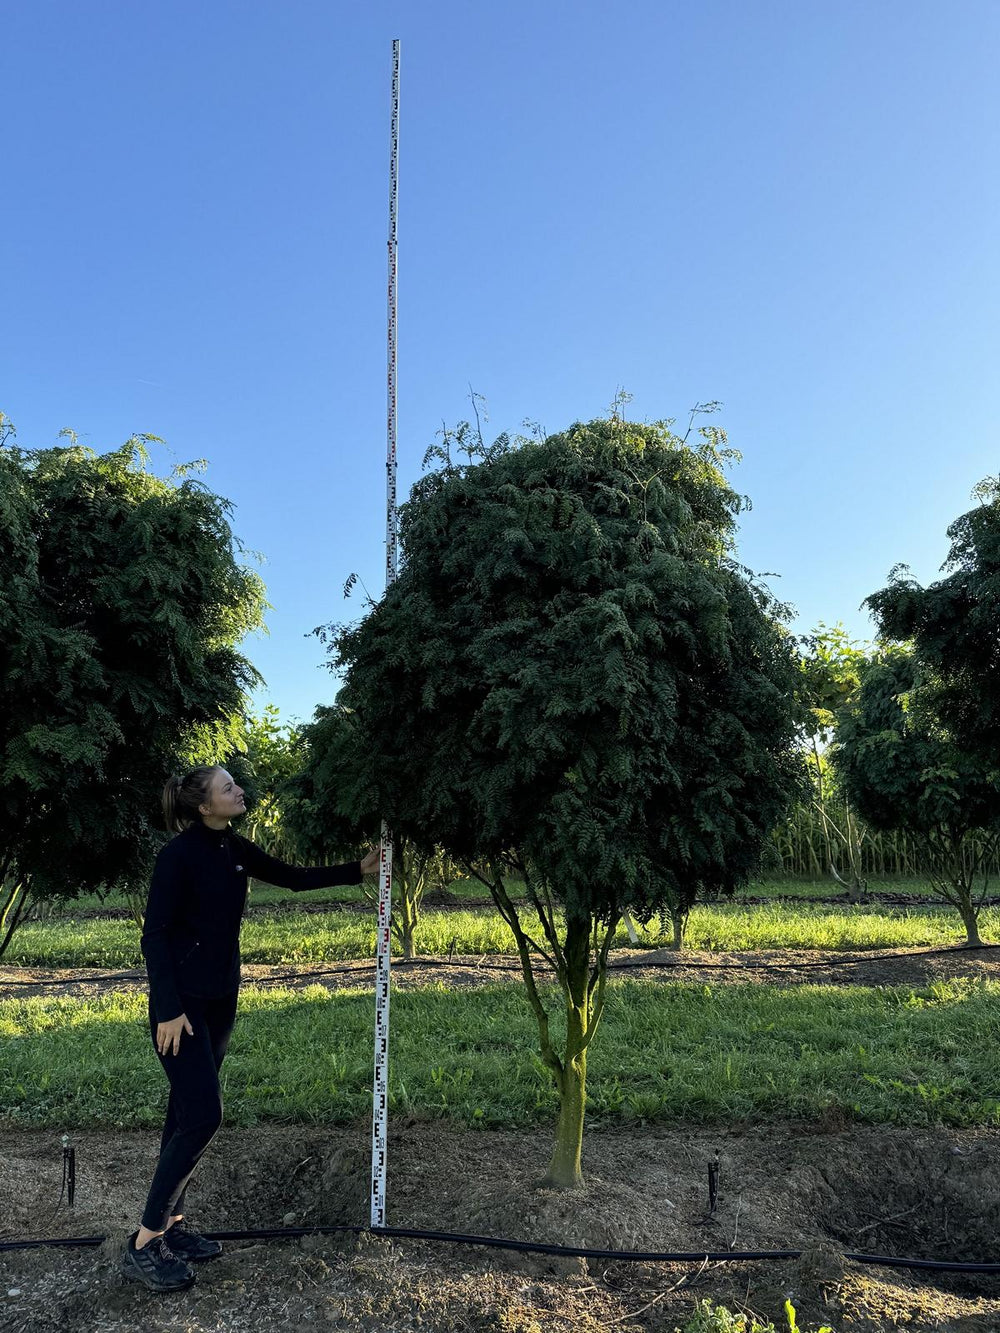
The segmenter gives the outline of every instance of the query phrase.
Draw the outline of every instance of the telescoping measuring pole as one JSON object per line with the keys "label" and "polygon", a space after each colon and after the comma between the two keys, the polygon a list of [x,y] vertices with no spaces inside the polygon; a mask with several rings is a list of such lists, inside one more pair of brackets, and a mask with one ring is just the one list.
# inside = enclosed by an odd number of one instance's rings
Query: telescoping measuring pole
{"label": "telescoping measuring pole", "polygon": [[[386,1226],[386,1194],[390,972],[390,937],[392,842],[390,831],[384,819],[382,823],[375,994],[376,1000],[374,1058],[372,1152],[371,1226]],[[393,40],[393,53],[388,261],[387,480],[386,587],[394,582],[397,572],[396,435],[397,275],[397,199],[398,165],[399,67],[400,42]]]}

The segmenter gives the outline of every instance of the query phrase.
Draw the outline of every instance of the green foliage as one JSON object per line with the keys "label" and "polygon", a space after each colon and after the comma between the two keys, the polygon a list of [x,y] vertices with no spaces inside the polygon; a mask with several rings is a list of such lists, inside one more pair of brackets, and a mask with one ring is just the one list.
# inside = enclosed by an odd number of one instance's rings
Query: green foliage
{"label": "green foliage", "polygon": [[978,943],[976,897],[985,895],[989,872],[996,863],[1000,830],[1000,778],[995,757],[984,758],[957,742],[942,718],[942,702],[950,693],[911,650],[888,648],[865,669],[855,705],[842,716],[833,758],[845,794],[874,828],[904,830],[923,846],[928,870],[941,892],[958,906],[972,943]]}
{"label": "green foliage", "polygon": [[246,787],[248,814],[242,832],[272,855],[285,859],[296,852],[295,840],[286,826],[285,813],[285,792],[288,785],[301,770],[304,751],[301,729],[295,724],[281,722],[279,710],[274,704],[266,704],[261,714],[250,713],[241,719],[238,737],[234,738],[236,753],[233,757],[232,772],[239,768],[238,780]]}
{"label": "green foliage", "polygon": [[867,599],[883,636],[909,646],[909,652],[886,654],[863,691],[864,697],[845,739],[845,753],[838,765],[865,794],[871,822],[877,827],[905,828],[921,840],[931,857],[928,870],[960,910],[971,944],[976,942],[977,897],[986,893],[986,875],[996,866],[1000,827],[1000,606],[1000,478],[986,478],[973,492],[980,503],[947,528],[952,545],[943,568],[946,576],[924,589],[900,565],[891,571],[889,585]]}
{"label": "green foliage", "polygon": [[180,762],[195,733],[226,732],[258,675],[235,645],[263,620],[264,594],[260,578],[241,563],[228,520],[229,506],[194,477],[195,464],[176,468],[168,480],[149,472],[145,435],[103,456],[72,442],[49,450],[25,451],[8,442],[0,450],[0,880],[26,886],[34,897],[65,896],[115,883],[134,884],[145,879],[157,843],[158,795],[166,774]]}
{"label": "green foliage", "polygon": [[[726,1307],[713,1305],[709,1299],[703,1298],[698,1303],[690,1319],[680,1328],[676,1329],[674,1333],[781,1333],[771,1320],[763,1323],[751,1314],[730,1312]],[[786,1299],[784,1305],[786,1333],[810,1333],[798,1323],[796,1311],[790,1300]],[[830,1326],[822,1326],[815,1333],[834,1333]]]}
{"label": "green foliage", "polygon": [[359,856],[364,848],[380,838],[381,816],[370,786],[363,781],[354,760],[356,752],[355,724],[349,712],[338,704],[317,706],[312,720],[298,731],[294,767],[279,787],[286,835],[302,858],[316,862]]}
{"label": "green foliage", "polygon": [[842,783],[869,822],[880,829],[901,828],[919,838],[932,829],[946,830],[959,837],[974,829],[988,829],[1000,823],[1000,790],[996,762],[986,765],[955,742],[939,716],[941,690],[937,683],[923,674],[914,653],[900,648],[886,649],[866,670],[855,707],[844,716],[832,758]]}
{"label": "green foliage", "polygon": [[[777,827],[773,836],[775,859],[770,869],[772,875],[780,873],[795,879],[823,880],[828,872],[828,832],[823,816],[812,801],[795,805],[788,819]],[[861,878],[868,884],[871,879],[905,880],[911,877],[926,878],[928,871],[924,846],[904,830],[873,830],[864,824],[864,837],[859,849]],[[842,827],[850,810],[838,794],[826,799],[826,814],[828,819]],[[990,847],[983,846],[983,862],[994,876],[1000,868],[995,861],[989,861]],[[969,834],[971,844],[981,839],[977,833]],[[908,887],[904,883],[898,891],[906,891]]]}
{"label": "green foliage", "polygon": [[800,651],[799,664],[801,697],[807,711],[807,729],[810,735],[815,735],[820,744],[826,744],[832,739],[838,712],[850,703],[860,686],[861,674],[868,656],[863,646],[851,639],[841,623],[830,627],[820,622],[814,634],[799,637]]}
{"label": "green foliage", "polygon": [[796,676],[789,642],[774,623],[779,607],[731,559],[731,544],[741,501],[723,479],[720,435],[689,449],[663,425],[637,426],[611,419],[514,447],[503,437],[466,465],[450,462],[417,483],[401,513],[402,573],[361,626],[336,636],[337,661],[347,674],[341,700],[355,715],[353,759],[365,808],[383,810],[395,829],[426,845],[440,844],[466,864],[504,857],[516,849],[574,913],[606,919],[624,907],[645,918],[659,905],[742,884],[758,864],[762,845],[797,786],[790,699]]}
{"label": "green foliage", "polygon": [[[371,795],[359,777],[354,757],[355,721],[347,708],[317,706],[312,723],[301,729],[297,771],[282,785],[282,799],[286,829],[300,855],[317,860],[359,856],[381,837],[381,819],[377,811],[363,804]],[[391,932],[400,940],[406,957],[415,957],[417,929],[423,896],[428,889],[441,889],[460,873],[442,849],[416,845],[400,835],[394,839],[393,864],[394,904],[390,917]]]}
{"label": "green foliage", "polygon": [[974,489],[977,506],[957,519],[947,530],[952,545],[943,567],[946,576],[924,588],[909,575],[905,566],[897,566],[890,574],[889,585],[866,599],[884,637],[900,642],[912,642],[918,661],[940,682],[935,704],[938,715],[962,749],[995,766],[1000,749],[1000,654],[996,651],[1000,632],[1000,478],[988,477]]}
{"label": "green foliage", "polygon": [[[858,821],[849,801],[838,791],[825,749],[833,738],[839,720],[855,699],[868,658],[863,648],[851,640],[841,624],[831,628],[820,623],[816,633],[798,640],[805,651],[799,657],[801,701],[805,706],[805,726],[812,790],[810,808],[819,816],[825,867],[838,882],[844,884],[853,900],[859,900],[867,886],[862,873],[863,846],[869,832]],[[847,879],[843,878],[838,867],[845,868]]]}

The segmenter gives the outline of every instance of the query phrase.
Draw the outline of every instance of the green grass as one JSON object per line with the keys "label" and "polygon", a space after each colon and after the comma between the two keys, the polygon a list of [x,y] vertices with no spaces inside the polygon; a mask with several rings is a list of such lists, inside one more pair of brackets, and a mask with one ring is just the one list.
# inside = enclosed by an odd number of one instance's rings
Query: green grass
{"label": "green grass", "polygon": [[[784,948],[843,950],[940,946],[960,943],[966,937],[956,910],[939,907],[891,907],[770,904],[748,906],[732,903],[697,907],[691,912],[686,939],[688,948],[730,951]],[[988,908],[980,915],[980,928],[984,942],[1000,937],[1000,909]]]}
{"label": "green grass", "polygon": [[[325,889],[311,890],[304,894],[255,881],[251,881],[250,908],[280,905],[298,906],[305,902],[315,904],[356,904],[372,898],[373,886],[343,885]],[[126,900],[115,891],[104,894],[81,894],[75,898],[52,900],[43,906],[48,919],[75,918],[85,911],[119,912],[124,917],[129,915]],[[460,901],[464,899],[479,899],[488,896],[488,891],[482,883],[474,879],[459,879],[448,884],[447,891]],[[523,880],[504,881],[509,892],[515,899],[524,895]]]}
{"label": "green grass", "polygon": [[[355,904],[365,901],[366,889],[362,886],[343,886],[311,891],[306,896],[255,881],[251,888],[250,905],[253,909],[278,905],[285,906],[304,903],[337,905],[346,903]],[[733,902],[738,905],[742,896],[772,898],[799,898],[803,900],[834,897],[844,891],[832,880],[805,880],[778,878],[751,883],[743,895],[738,894]],[[127,904],[119,894],[110,893],[105,895],[83,894],[74,899],[55,900],[45,905],[48,920],[73,919],[88,911],[118,912],[124,917],[128,915]],[[873,879],[868,881],[871,892],[888,892],[912,897],[916,904],[937,895],[933,887],[927,880],[907,879]],[[448,885],[448,892],[458,899],[480,899],[488,895],[485,886],[475,879],[454,881]],[[507,881],[508,892],[516,899],[524,896],[523,881]]]}
{"label": "green grass", "polygon": [[[245,919],[241,935],[243,961],[269,963],[333,961],[371,957],[375,948],[375,915],[341,912],[264,914]],[[13,965],[128,967],[142,965],[138,929],[132,921],[84,918],[32,923],[20,927],[3,961]],[[490,911],[427,912],[422,919],[420,939],[423,952],[447,954],[457,938],[456,952],[496,954],[514,949],[511,933],[497,913]]]}
{"label": "green grass", "polygon": [[[688,948],[729,951],[788,948],[843,950],[957,945],[964,937],[957,913],[943,908],[884,908],[775,904],[751,906],[729,903],[695,907],[690,916],[687,939]],[[242,933],[243,958],[249,963],[324,962],[371,957],[375,944],[374,915],[333,911],[314,913],[260,913],[246,919]],[[65,919],[29,923],[18,930],[3,960],[5,964],[62,967],[129,967],[141,965],[137,928],[131,920]],[[428,955],[511,953],[513,938],[495,910],[427,910],[422,916],[418,934],[418,949]],[[1000,939],[1000,909],[990,908],[981,915],[983,940]],[[640,939],[651,944],[661,939],[655,920]],[[623,926],[616,937],[619,948],[629,943]]]}
{"label": "green grass", "polygon": [[[615,981],[590,1064],[590,1124],[687,1121],[710,1123],[816,1117],[834,1108],[864,1122],[963,1126],[1000,1125],[999,983],[954,981],[919,989],[716,987]],[[150,1045],[142,995],[115,994],[92,1000],[46,998],[0,1001],[0,1123],[57,1127],[156,1125],[163,1115],[166,1085]],[[537,1033],[524,996],[512,987],[457,993],[439,989],[400,992],[393,996],[390,1095],[394,1113],[454,1119],[472,1125],[522,1126],[553,1121],[555,1102],[550,1080],[536,1053]],[[262,1121],[328,1123],[351,1121],[370,1110],[372,1004],[369,992],[328,992],[317,986],[299,992],[247,989],[224,1075],[227,1120],[242,1125]]]}

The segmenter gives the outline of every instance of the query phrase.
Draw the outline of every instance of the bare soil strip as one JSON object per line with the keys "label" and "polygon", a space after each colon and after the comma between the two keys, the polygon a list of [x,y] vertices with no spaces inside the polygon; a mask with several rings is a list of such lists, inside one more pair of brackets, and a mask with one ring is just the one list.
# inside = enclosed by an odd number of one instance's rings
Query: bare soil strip
{"label": "bare soil strip", "polygon": [[[611,976],[627,979],[721,985],[751,983],[777,985],[925,986],[938,979],[965,977],[996,979],[1000,974],[1000,963],[995,952],[967,952],[960,949],[932,953],[920,949],[841,954],[826,950],[765,950],[742,953],[715,953],[707,951],[625,950],[615,952]],[[0,998],[55,995],[85,997],[115,991],[146,990],[142,970],[75,968],[0,967]],[[405,990],[440,984],[455,989],[521,981],[520,961],[513,955],[478,955],[439,959],[393,960],[393,985]],[[248,985],[281,985],[296,989],[317,983],[333,990],[372,986],[375,963],[362,959],[335,963],[243,964],[243,980]]]}
{"label": "bare soil strip", "polygon": [[[548,1133],[479,1132],[412,1120],[391,1124],[389,1221],[399,1225],[598,1247],[654,1250],[803,1249],[799,1262],[749,1265],[591,1263],[411,1241],[305,1239],[299,1242],[230,1242],[222,1259],[200,1269],[196,1287],[162,1299],[124,1282],[117,1270],[117,1253],[138,1212],[158,1145],[152,1132],[73,1133],[79,1167],[75,1207],[60,1203],[60,1133],[6,1130],[0,1162],[0,1237],[107,1234],[102,1250],[41,1249],[0,1254],[0,1325],[9,1333],[300,1332],[305,1327],[378,1332],[421,1328],[429,1333],[539,1333],[543,1330],[673,1333],[701,1296],[758,1312],[783,1327],[783,1299],[791,1295],[803,1327],[829,1323],[839,1333],[875,1333],[904,1328],[973,1333],[1000,1329],[1000,1283],[996,1279],[932,1276],[843,1264],[844,1249],[966,1261],[993,1261],[1000,1214],[1000,1168],[994,1135],[985,1131],[926,1131],[856,1126],[829,1133],[793,1124],[710,1130],[695,1126],[590,1132],[584,1151],[589,1184],[581,1195],[539,1188],[549,1143]],[[368,1210],[368,1123],[349,1127],[269,1127],[222,1131],[208,1152],[189,1196],[192,1223],[206,1230],[365,1222]],[[718,1207],[708,1216],[707,1173],[717,1153],[721,1167]]]}

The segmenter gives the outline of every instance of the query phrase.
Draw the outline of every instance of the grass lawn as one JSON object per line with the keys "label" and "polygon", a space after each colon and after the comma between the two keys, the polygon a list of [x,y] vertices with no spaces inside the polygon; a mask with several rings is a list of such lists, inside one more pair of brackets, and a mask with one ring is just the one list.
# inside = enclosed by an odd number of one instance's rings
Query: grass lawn
{"label": "grass lawn", "polygon": [[[310,891],[305,895],[253,881],[249,906],[253,908],[302,903],[325,904],[360,903],[373,891],[362,886],[338,886],[334,888]],[[836,897],[844,892],[831,878],[819,881],[778,878],[751,883],[743,894],[737,894],[733,902],[738,905],[742,897],[764,898],[798,898],[805,900]],[[46,913],[53,919],[77,917],[81,912],[100,910],[128,914],[127,904],[120,895],[113,892],[105,895],[85,894],[73,899],[58,900],[46,905]],[[936,896],[936,891],[928,881],[915,879],[872,879],[867,882],[870,892],[886,892],[913,898],[916,904]],[[458,900],[485,898],[488,892],[484,885],[475,879],[461,879],[450,882],[447,892]],[[523,881],[518,880],[505,881],[508,891],[514,899],[524,897]]]}
{"label": "grass lawn", "polygon": [[[828,906],[806,903],[749,906],[732,903],[697,906],[690,915],[687,937],[688,948],[721,951],[794,948],[843,950],[940,946],[960,943],[964,936],[956,911],[937,907],[880,908]],[[335,961],[373,956],[375,944],[375,915],[331,910],[317,913],[258,913],[245,920],[242,933],[243,958],[248,962],[269,963]],[[142,964],[137,927],[130,919],[62,918],[20,926],[4,958],[5,965],[127,967]],[[511,933],[493,909],[424,911],[418,931],[418,950],[427,955],[509,953],[514,949]],[[985,942],[1000,938],[1000,909],[990,907],[981,914],[981,930]],[[655,920],[639,935],[645,943],[665,942]],[[619,947],[629,943],[623,926],[616,937]]]}
{"label": "grass lawn", "polygon": [[[590,1062],[590,1124],[680,1120],[707,1123],[817,1117],[833,1108],[868,1123],[1000,1125],[999,983],[962,981],[935,984],[925,989],[667,985],[615,980]],[[88,1001],[48,998],[0,1001],[0,1124],[68,1128],[102,1125],[153,1126],[161,1121],[167,1086],[149,1044],[143,996],[118,994]],[[536,1053],[537,1033],[525,998],[518,988],[499,987],[459,993],[439,989],[399,992],[393,998],[390,1088],[392,1111],[426,1117],[452,1117],[468,1124],[515,1126],[551,1122],[556,1104],[550,1080]],[[317,985],[301,992],[247,989],[224,1075],[228,1123],[338,1122],[369,1114],[373,1007],[368,992],[327,992]]]}
{"label": "grass lawn", "polygon": [[[377,885],[345,885],[309,891],[304,894],[251,880],[250,906],[295,905],[303,902],[331,904],[359,903],[377,893]],[[121,895],[113,891],[105,894],[81,894],[78,898],[58,900],[45,904],[45,913],[53,918],[73,917],[84,911],[118,912],[125,916],[129,915],[127,903]],[[448,884],[446,892],[458,899],[481,899],[489,894],[485,886],[475,879],[459,879]],[[505,881],[508,892],[515,898],[522,897],[524,892],[522,880]]]}

